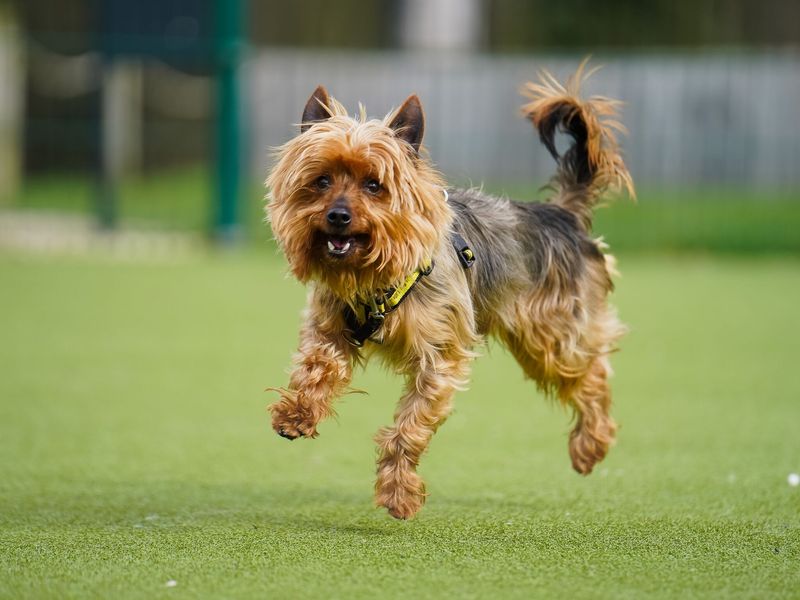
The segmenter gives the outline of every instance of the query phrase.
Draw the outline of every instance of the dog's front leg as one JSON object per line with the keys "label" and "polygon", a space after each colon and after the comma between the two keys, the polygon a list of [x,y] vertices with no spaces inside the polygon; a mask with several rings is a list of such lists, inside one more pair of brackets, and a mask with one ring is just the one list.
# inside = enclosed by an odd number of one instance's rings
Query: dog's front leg
{"label": "dog's front leg", "polygon": [[346,390],[351,380],[353,362],[356,350],[344,340],[336,322],[316,313],[313,303],[301,332],[299,350],[295,357],[288,388],[279,389],[282,399],[268,407],[272,414],[272,426],[279,435],[291,440],[301,436],[317,437],[317,425],[323,419],[333,414],[332,402]]}
{"label": "dog's front leg", "polygon": [[430,362],[427,367],[409,376],[406,392],[401,399],[396,412],[394,426],[380,430],[376,437],[379,448],[379,456],[375,489],[377,505],[385,507],[394,518],[407,519],[413,517],[423,505],[426,497],[424,482],[416,472],[419,461],[437,428],[442,424],[450,413],[453,394],[458,388],[463,386],[467,375],[469,358],[465,357],[458,360],[446,360],[442,358]]}

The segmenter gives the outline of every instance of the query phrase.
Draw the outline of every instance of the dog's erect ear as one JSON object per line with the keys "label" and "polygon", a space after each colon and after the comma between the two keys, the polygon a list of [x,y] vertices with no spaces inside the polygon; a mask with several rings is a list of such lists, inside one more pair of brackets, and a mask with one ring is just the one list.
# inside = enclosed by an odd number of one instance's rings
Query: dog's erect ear
{"label": "dog's erect ear", "polygon": [[396,136],[406,141],[418,152],[424,133],[424,116],[421,104],[418,96],[414,94],[408,97],[403,104],[397,111],[389,126],[395,131]]}
{"label": "dog's erect ear", "polygon": [[330,99],[327,91],[324,86],[319,85],[315,90],[307,102],[303,112],[301,124],[301,133],[309,129],[314,122],[325,120],[330,117],[330,113],[326,109],[330,104]]}

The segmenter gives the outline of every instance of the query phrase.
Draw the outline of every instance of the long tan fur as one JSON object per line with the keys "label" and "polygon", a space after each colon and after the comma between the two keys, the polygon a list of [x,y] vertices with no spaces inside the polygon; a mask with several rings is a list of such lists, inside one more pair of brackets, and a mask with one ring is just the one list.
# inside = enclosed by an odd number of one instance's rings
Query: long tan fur
{"label": "long tan fur", "polygon": [[[354,366],[375,355],[407,379],[391,425],[375,436],[379,452],[375,490],[376,503],[398,519],[414,517],[425,501],[427,492],[416,468],[432,437],[450,413],[454,393],[466,386],[475,349],[489,335],[508,346],[527,376],[573,409],[576,420],[567,445],[574,469],[587,475],[614,442],[616,425],[610,415],[609,356],[625,329],[607,302],[613,261],[603,245],[589,237],[592,208],[610,188],[633,188],[616,144],[613,100],[595,98],[583,102],[577,93],[584,66],[564,87],[548,75],[526,88],[533,100],[523,108],[558,161],[554,198],[550,204],[519,203],[469,190],[447,189],[420,147],[425,122],[419,100],[413,96],[382,120],[367,120],[363,108],[355,119],[320,86],[307,102],[300,134],[279,149],[267,183],[270,190],[267,210],[272,228],[295,276],[309,285],[309,300],[288,387],[278,389],[280,400],[271,406],[273,429],[285,438],[317,437],[319,422],[333,413],[333,399],[348,391]],[[432,259],[434,266],[361,349],[347,343],[347,310],[359,310]],[[478,257],[472,269],[464,270],[451,244],[456,233],[466,239]],[[553,133],[560,126],[574,137],[574,145],[563,157],[554,152]]]}

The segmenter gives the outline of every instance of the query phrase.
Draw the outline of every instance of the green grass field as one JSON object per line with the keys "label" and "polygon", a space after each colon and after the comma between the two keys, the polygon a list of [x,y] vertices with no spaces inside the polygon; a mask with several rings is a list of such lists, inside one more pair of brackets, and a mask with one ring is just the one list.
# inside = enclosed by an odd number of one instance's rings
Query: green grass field
{"label": "green grass field", "polygon": [[304,291],[285,277],[282,260],[266,253],[209,255],[172,263],[120,263],[98,258],[48,259],[0,254],[0,596],[9,598],[300,597],[742,597],[800,597],[800,488],[787,485],[787,474],[800,471],[800,320],[797,316],[800,264],[797,258],[674,258],[623,253],[616,303],[632,330],[615,359],[615,414],[622,425],[618,446],[590,478],[571,473],[566,448],[569,415],[540,397],[502,348],[492,344],[475,365],[472,388],[457,397],[455,413],[435,438],[421,469],[432,495],[417,519],[399,523],[372,506],[373,432],[390,420],[401,381],[372,365],[353,382],[370,394],[348,396],[339,405],[339,418],[323,424],[319,439],[288,442],[271,432],[265,407],[273,398],[263,389],[285,383]]}

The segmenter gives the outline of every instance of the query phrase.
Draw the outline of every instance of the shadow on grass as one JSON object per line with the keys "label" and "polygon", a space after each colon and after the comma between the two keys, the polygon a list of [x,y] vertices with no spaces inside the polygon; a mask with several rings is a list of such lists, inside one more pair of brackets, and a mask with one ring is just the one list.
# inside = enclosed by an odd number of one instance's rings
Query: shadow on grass
{"label": "shadow on grass", "polygon": [[102,527],[115,529],[162,530],[174,528],[242,528],[315,532],[335,531],[364,535],[389,535],[402,530],[402,526],[415,523],[418,530],[441,527],[443,523],[468,520],[478,523],[499,523],[510,515],[531,517],[562,512],[565,506],[578,502],[579,498],[561,499],[533,496],[528,500],[491,498],[484,495],[454,497],[440,494],[415,519],[405,523],[391,518],[384,509],[373,506],[371,492],[352,493],[339,489],[327,489],[310,486],[292,486],[282,489],[272,488],[256,483],[252,485],[172,481],[128,482],[73,480],[68,482],[54,481],[35,489],[0,491],[2,519],[11,528],[24,524],[26,528],[55,527]]}

